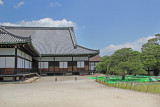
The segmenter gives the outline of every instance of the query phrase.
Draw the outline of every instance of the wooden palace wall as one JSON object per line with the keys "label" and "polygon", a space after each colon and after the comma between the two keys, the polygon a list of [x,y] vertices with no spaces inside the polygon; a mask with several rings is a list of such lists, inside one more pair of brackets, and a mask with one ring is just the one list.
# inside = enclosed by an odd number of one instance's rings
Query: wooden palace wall
{"label": "wooden palace wall", "polygon": [[14,74],[15,68],[15,49],[13,48],[0,48],[0,74]]}
{"label": "wooden palace wall", "polygon": [[32,57],[24,52],[18,49],[14,48],[0,48],[0,75],[7,75],[21,73],[27,73],[31,72],[32,68]]}
{"label": "wooden palace wall", "polygon": [[38,61],[38,72],[40,73],[44,72],[43,73],[47,72],[45,73],[61,72],[67,72],[82,71],[88,71],[89,69],[89,63],[88,59],[90,58],[86,57],[34,57],[34,59]]}

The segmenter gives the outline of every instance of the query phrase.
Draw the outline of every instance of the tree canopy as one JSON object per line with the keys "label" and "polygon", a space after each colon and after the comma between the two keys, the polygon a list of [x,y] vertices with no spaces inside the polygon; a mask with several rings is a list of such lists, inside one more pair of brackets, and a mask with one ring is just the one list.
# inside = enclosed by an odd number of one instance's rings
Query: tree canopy
{"label": "tree canopy", "polygon": [[147,43],[143,44],[141,50],[142,48],[142,52],[135,51],[131,48],[123,48],[116,51],[110,56],[105,56],[102,58],[102,62],[96,64],[96,70],[99,71],[105,71],[107,74],[122,75],[124,80],[125,75],[128,74],[136,75],[137,74],[147,74],[146,69],[149,68],[153,70],[154,70],[156,76],[157,75],[159,74],[160,64],[160,34],[156,34],[155,37],[156,38],[149,39]]}

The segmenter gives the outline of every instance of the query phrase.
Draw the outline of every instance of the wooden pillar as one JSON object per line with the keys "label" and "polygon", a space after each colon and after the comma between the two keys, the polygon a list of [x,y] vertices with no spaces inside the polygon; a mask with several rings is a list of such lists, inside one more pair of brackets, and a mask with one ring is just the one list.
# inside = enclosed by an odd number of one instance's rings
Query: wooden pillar
{"label": "wooden pillar", "polygon": [[54,73],[55,71],[55,56],[54,59],[54,66],[53,64],[54,68]]}
{"label": "wooden pillar", "polygon": [[17,44],[15,47],[15,65],[14,74],[17,74]]}
{"label": "wooden pillar", "polygon": [[73,70],[73,56],[72,58],[72,72]]}
{"label": "wooden pillar", "polygon": [[88,72],[89,70],[89,66],[90,64],[89,59],[89,55],[88,58]]}
{"label": "wooden pillar", "polygon": [[40,57],[40,76],[41,74],[41,55]]}

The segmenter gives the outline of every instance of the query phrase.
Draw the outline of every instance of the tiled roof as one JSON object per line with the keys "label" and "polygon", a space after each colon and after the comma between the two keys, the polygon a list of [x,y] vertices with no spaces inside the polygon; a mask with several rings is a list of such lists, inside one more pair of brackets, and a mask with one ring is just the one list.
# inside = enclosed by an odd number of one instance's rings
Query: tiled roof
{"label": "tiled roof", "polygon": [[30,37],[23,37],[17,36],[11,33],[7,32],[4,28],[0,26],[0,44],[8,44],[21,43],[30,42]]}
{"label": "tiled roof", "polygon": [[14,34],[22,37],[31,36],[32,42],[34,46],[39,52],[42,55],[61,55],[80,54],[98,54],[99,52],[99,50],[94,50],[83,47],[78,45],[78,43],[77,43],[73,28],[71,27],[14,27],[4,26],[7,31]]}
{"label": "tiled roof", "polygon": [[97,56],[94,56],[90,58],[89,57],[89,61],[95,61],[99,62],[103,60],[102,59],[99,55],[95,55]]}

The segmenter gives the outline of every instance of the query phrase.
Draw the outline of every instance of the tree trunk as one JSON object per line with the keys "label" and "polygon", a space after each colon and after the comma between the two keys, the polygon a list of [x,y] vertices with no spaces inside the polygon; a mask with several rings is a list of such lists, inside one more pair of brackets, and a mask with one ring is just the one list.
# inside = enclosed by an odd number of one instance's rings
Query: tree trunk
{"label": "tree trunk", "polygon": [[159,75],[159,69],[154,69],[154,75],[157,76]]}
{"label": "tree trunk", "polygon": [[125,80],[125,75],[122,75],[122,80]]}
{"label": "tree trunk", "polygon": [[136,74],[132,75],[134,76],[138,75]]}
{"label": "tree trunk", "polygon": [[150,76],[150,71],[148,66],[147,72],[148,70],[148,76]]}

